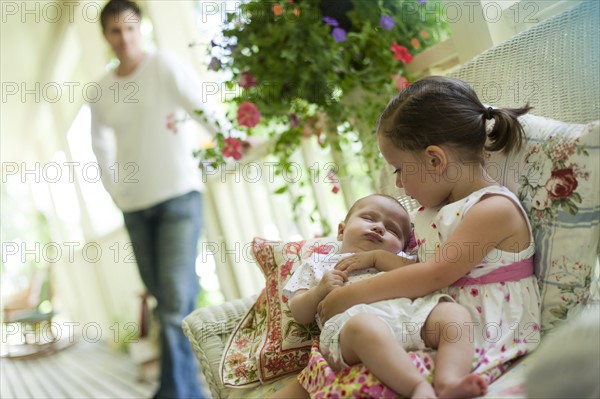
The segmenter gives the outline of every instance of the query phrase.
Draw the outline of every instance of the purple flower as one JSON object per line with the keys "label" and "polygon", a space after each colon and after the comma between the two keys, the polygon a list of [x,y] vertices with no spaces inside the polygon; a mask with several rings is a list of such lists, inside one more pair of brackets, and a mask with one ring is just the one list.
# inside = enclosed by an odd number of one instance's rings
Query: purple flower
{"label": "purple flower", "polygon": [[419,0],[419,3],[423,4],[427,2],[427,0]]}
{"label": "purple flower", "polygon": [[221,66],[221,62],[218,58],[214,57],[212,57],[210,62],[208,66],[208,69],[211,70],[216,71],[220,70]]}
{"label": "purple flower", "polygon": [[394,27],[395,23],[394,19],[392,17],[388,16],[381,16],[380,21],[380,23],[381,27],[389,31]]}
{"label": "purple flower", "polygon": [[345,41],[347,36],[346,32],[344,29],[336,27],[336,28],[333,29],[331,33],[333,37],[334,40],[339,43]]}
{"label": "purple flower", "polygon": [[327,24],[333,27],[338,27],[339,25],[338,21],[335,19],[331,17],[325,16],[324,18],[323,16],[323,21]]}

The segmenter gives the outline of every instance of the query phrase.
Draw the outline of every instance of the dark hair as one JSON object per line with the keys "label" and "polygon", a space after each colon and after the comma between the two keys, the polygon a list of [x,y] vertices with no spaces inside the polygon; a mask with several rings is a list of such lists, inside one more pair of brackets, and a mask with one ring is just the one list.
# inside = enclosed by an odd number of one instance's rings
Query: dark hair
{"label": "dark hair", "polygon": [[[390,139],[394,145],[403,150],[412,151],[422,150],[431,145],[447,145],[459,151],[458,155],[463,157],[467,161],[481,161],[483,150],[509,152],[520,148],[525,135],[522,127],[517,118],[533,109],[527,104],[521,108],[512,109],[487,107],[483,105],[472,88],[466,83],[454,78],[435,76],[430,76],[412,83],[389,102],[378,121],[377,132]],[[494,124],[490,132],[486,133],[486,119],[494,119]]]}
{"label": "dark hair", "polygon": [[103,33],[105,31],[108,23],[109,18],[115,18],[124,11],[131,11],[136,16],[138,21],[142,20],[141,19],[141,11],[139,7],[135,2],[127,0],[109,0],[102,10],[100,16],[101,25]]}

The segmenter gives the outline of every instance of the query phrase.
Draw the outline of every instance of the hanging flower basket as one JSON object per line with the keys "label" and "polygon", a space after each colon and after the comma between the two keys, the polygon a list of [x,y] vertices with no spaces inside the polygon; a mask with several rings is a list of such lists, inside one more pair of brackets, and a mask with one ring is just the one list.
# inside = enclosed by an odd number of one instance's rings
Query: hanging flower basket
{"label": "hanging flower basket", "polygon": [[[272,143],[270,151],[284,166],[303,139],[318,134],[320,144],[337,150],[344,141],[356,141],[357,130],[362,138],[372,133],[378,116],[391,97],[411,81],[404,68],[417,53],[448,37],[448,29],[438,1],[410,0],[289,0],[271,1],[253,0],[244,3],[227,15],[221,34],[212,41],[210,69],[221,71],[228,78],[224,86],[238,94],[229,99],[228,127],[224,125],[216,140],[215,147],[198,151],[197,156],[204,160],[211,160],[214,168],[230,157],[236,159],[238,152],[230,150],[234,140],[243,140],[252,135],[265,138]],[[378,157],[373,139],[361,144],[371,148],[360,152],[370,157]],[[322,138],[324,126],[318,125],[324,114],[331,130],[327,136]],[[362,98],[356,98],[356,93],[370,93]]]}

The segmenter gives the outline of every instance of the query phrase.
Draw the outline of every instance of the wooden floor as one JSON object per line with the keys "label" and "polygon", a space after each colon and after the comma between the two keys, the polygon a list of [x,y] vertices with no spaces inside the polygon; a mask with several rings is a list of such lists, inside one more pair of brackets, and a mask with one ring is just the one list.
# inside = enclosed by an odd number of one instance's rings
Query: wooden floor
{"label": "wooden floor", "polygon": [[23,359],[0,358],[0,395],[1,399],[19,398],[151,398],[157,387],[157,382],[153,379],[148,382],[138,381],[139,371],[127,354],[119,352],[102,342],[92,343],[80,341],[67,348],[42,357]]}

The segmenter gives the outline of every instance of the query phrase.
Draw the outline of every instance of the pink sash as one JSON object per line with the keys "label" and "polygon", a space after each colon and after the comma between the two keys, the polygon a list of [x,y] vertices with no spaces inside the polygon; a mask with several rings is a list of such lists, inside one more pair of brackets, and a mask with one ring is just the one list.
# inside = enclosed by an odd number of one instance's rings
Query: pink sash
{"label": "pink sash", "polygon": [[478,285],[502,282],[517,281],[530,276],[534,274],[534,261],[533,257],[531,257],[496,269],[489,273],[478,277],[465,277],[461,278],[451,285],[453,286],[461,286]]}

